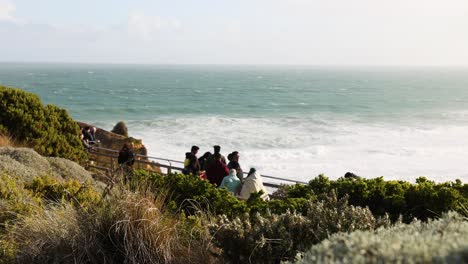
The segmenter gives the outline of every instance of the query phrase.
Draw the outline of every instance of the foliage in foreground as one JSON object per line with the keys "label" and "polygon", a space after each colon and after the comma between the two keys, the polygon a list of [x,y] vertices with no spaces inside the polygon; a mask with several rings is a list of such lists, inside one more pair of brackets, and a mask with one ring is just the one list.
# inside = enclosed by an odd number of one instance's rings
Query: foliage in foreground
{"label": "foliage in foreground", "polygon": [[[161,198],[148,193],[144,194],[131,193],[124,191],[120,196],[116,196],[104,204],[97,204],[85,210],[65,204],[44,210],[23,218],[8,232],[5,240],[10,247],[10,256],[9,260],[18,263],[213,263],[214,261],[208,247],[210,241],[201,228],[182,218],[167,212]],[[195,243],[193,235],[197,234]]]}
{"label": "foliage in foreground", "polygon": [[[137,172],[130,192],[126,186],[116,185],[105,201],[100,201],[98,193],[89,192],[74,180],[60,181],[49,176],[36,178],[30,183],[24,184],[4,174],[0,182],[1,206],[2,211],[18,211],[17,217],[2,220],[6,228],[0,231],[0,263],[105,263],[209,263],[225,261],[232,263],[268,263],[293,259],[316,244],[334,234],[362,230],[374,230],[382,226],[389,227],[390,218],[375,218],[369,209],[349,205],[347,198],[339,198],[335,195],[320,195],[317,202],[307,199],[304,208],[305,214],[288,211],[281,213],[270,213],[271,209],[280,211],[288,207],[285,203],[279,207],[277,203],[265,202],[255,195],[247,202],[239,201],[223,190],[216,189],[213,185],[189,175],[173,175],[166,177],[156,174],[144,174]],[[213,215],[225,212],[231,216]],[[440,232],[434,232],[432,236],[440,236]],[[141,181],[143,176],[147,177],[145,181]],[[432,239],[428,233],[427,239]]]}
{"label": "foliage in foreground", "polygon": [[45,176],[34,178],[31,183],[25,183],[17,177],[10,176],[6,173],[0,174],[0,225],[4,226],[12,223],[19,218],[33,214],[44,209],[51,203],[69,203],[75,206],[83,208],[89,207],[90,205],[98,203],[100,199],[100,195],[90,182],[81,183],[72,179],[64,181],[59,181],[56,177]]}
{"label": "foliage in foreground", "polygon": [[381,177],[370,179],[349,179],[341,178],[335,181],[329,180],[326,176],[321,175],[310,181],[308,185],[298,185],[287,187],[280,191],[283,198],[290,198],[313,197],[329,193],[330,191],[335,190],[340,198],[345,196],[349,196],[349,203],[353,205],[364,207],[369,207],[373,214],[381,216],[388,213],[394,221],[402,215],[405,222],[409,222],[414,218],[425,220],[440,216],[445,212],[452,210],[462,212],[463,208],[468,208],[468,184],[462,184],[460,180],[438,184],[423,177],[418,178],[415,185],[404,181],[386,181]]}
{"label": "foliage in foreground", "polygon": [[195,214],[200,210],[215,215],[219,215],[224,214],[231,218],[240,216],[247,212],[252,214],[258,212],[264,214],[268,211],[279,214],[288,211],[304,211],[310,199],[302,198],[289,198],[281,200],[265,201],[261,199],[259,195],[253,194],[247,202],[241,201],[232,195],[225,189],[219,189],[207,181],[200,180],[197,176],[180,174],[163,175],[154,172],[136,171],[134,181],[139,182],[145,182],[150,189],[157,192],[162,189],[166,190],[168,194],[167,201],[171,209],[175,211],[179,210],[183,211],[186,215],[191,215]]}
{"label": "foliage in foreground", "polygon": [[82,160],[87,156],[79,139],[80,130],[78,124],[68,115],[67,111],[54,105],[43,105],[38,96],[24,91],[23,90],[0,86],[0,134],[14,136],[13,140],[20,142],[33,148],[40,154],[47,156],[61,157],[76,161]]}
{"label": "foliage in foreground", "polygon": [[351,232],[355,230],[373,230],[381,226],[389,226],[391,221],[387,218],[375,219],[369,209],[348,205],[347,198],[337,199],[336,195],[332,194],[321,201],[307,203],[307,212],[305,216],[300,214],[287,212],[279,215],[271,214],[261,215],[257,213],[252,217],[247,214],[241,217],[231,220],[224,216],[220,216],[214,223],[210,224],[210,230],[214,236],[216,245],[222,248],[227,261],[238,263],[272,263],[282,260],[294,259],[297,254],[307,249],[312,245],[318,243],[332,234],[339,232]]}
{"label": "foliage in foreground", "polygon": [[9,176],[5,173],[0,174],[0,226],[3,226],[2,230],[7,227],[7,225],[15,220],[20,216],[28,215],[32,213],[37,210],[41,209],[43,205],[42,200],[34,195],[31,191],[24,188],[24,184],[20,181],[13,177]]}
{"label": "foliage in foreground", "polygon": [[334,235],[329,239],[311,248],[298,263],[419,263],[468,263],[468,222],[456,213],[452,212],[445,215],[440,219],[427,222],[416,221],[410,224],[398,224],[392,227],[379,229],[377,232],[367,231],[358,231],[348,234],[343,233]]}
{"label": "foliage in foreground", "polygon": [[31,148],[25,148],[0,147],[0,172],[4,172],[12,176],[16,176],[26,182],[31,182],[32,178],[48,175],[63,179],[74,179],[80,181],[91,181],[92,177],[91,174],[78,164],[72,161],[63,158],[49,157],[43,157]]}
{"label": "foliage in foreground", "polygon": [[193,213],[191,206],[195,203],[197,207],[209,211],[214,214],[224,214],[231,218],[247,213],[259,212],[264,215],[268,209],[272,213],[280,214],[290,210],[306,215],[308,201],[315,201],[335,191],[340,199],[348,195],[349,204],[362,207],[368,207],[375,216],[383,216],[388,214],[394,222],[402,216],[405,222],[411,222],[413,218],[424,220],[440,216],[445,212],[452,210],[463,213],[463,208],[468,208],[468,184],[463,184],[459,181],[437,184],[424,178],[419,178],[416,184],[400,181],[384,181],[381,177],[373,179],[360,179],[356,180],[341,178],[335,181],[321,175],[310,181],[308,185],[298,185],[281,187],[273,197],[279,197],[270,201],[264,201],[254,194],[245,204],[222,190],[217,189],[212,185],[191,175],[173,174],[166,177],[156,173],[141,172],[137,172],[139,181],[148,181],[155,191],[165,187],[171,194],[170,198],[173,208],[182,208],[189,214]]}

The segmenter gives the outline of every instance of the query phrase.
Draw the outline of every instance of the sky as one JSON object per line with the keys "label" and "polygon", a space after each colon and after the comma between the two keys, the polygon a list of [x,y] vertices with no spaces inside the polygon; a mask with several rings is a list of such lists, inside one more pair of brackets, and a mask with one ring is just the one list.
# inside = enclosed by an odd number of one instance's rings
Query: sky
{"label": "sky", "polygon": [[151,0],[0,0],[0,62],[52,62],[107,63],[180,64],[268,64],[323,65],[468,65],[468,0],[462,0],[196,0],[173,0],[169,1]]}

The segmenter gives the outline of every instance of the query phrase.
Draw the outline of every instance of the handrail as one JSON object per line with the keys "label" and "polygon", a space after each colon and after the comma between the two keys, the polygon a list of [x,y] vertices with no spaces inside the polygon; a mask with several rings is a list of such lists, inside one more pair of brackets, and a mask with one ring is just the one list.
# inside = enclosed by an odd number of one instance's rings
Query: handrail
{"label": "handrail", "polygon": [[[261,177],[273,179],[284,181],[297,183],[301,184],[305,184],[305,185],[309,183],[301,181],[296,180],[286,179],[272,176],[266,175],[260,175]],[[244,174],[247,174],[245,171]]]}
{"label": "handrail", "polygon": [[[183,164],[184,162],[179,161],[175,160],[156,157],[143,155],[139,154],[136,154],[135,156],[149,159],[153,159],[163,161],[165,161],[169,163],[169,165],[160,164],[158,163],[153,165],[169,169],[173,169],[181,171],[183,170],[183,168],[177,167],[172,166],[172,162],[175,163]],[[260,175],[261,177],[288,182],[294,183],[297,184],[309,184],[306,182],[296,180],[281,178],[268,175]],[[88,149],[89,151],[96,150],[102,150],[111,152],[116,153],[120,152],[119,151],[112,149],[94,146],[93,146]],[[136,162],[138,162],[146,164],[154,164],[151,162],[147,162],[143,160],[136,160]],[[114,156],[103,153],[99,153],[99,155],[111,157],[116,157],[118,156]],[[268,183],[269,186],[274,187],[273,185],[280,186],[272,183]],[[244,176],[245,175],[249,174],[247,172],[243,172]],[[93,153],[97,154],[97,151]],[[267,183],[264,184],[267,185]]]}
{"label": "handrail", "polygon": [[[135,154],[135,156],[140,157],[145,157],[149,159],[164,160],[162,161],[173,162],[182,164],[184,163],[180,161],[163,158],[156,157],[143,155],[139,154]],[[107,151],[115,153],[116,153],[120,152],[117,150],[106,148],[94,146],[93,146],[89,149],[95,149]]]}

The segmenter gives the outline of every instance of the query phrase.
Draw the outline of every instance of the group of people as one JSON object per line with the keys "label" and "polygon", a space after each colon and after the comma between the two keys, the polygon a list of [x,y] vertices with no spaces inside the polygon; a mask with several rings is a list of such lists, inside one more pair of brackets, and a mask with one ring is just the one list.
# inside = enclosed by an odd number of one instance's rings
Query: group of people
{"label": "group of people", "polygon": [[[215,144],[214,149],[214,153],[207,152],[199,158],[196,156],[199,150],[199,146],[192,146],[191,151],[186,153],[184,163],[184,168],[182,172],[187,175],[197,175],[202,179],[206,180],[220,188],[225,188],[232,194],[241,199],[247,200],[252,193],[263,191],[262,198],[269,199],[267,192],[260,177],[255,168],[251,168],[244,179],[244,173],[239,163],[239,151],[234,151],[228,155],[228,163],[224,156],[220,153],[221,147]],[[125,143],[119,152],[118,159],[118,164],[127,168],[131,168],[135,161],[135,156],[132,150],[133,148],[129,143]],[[88,149],[91,145],[101,143],[96,138],[96,127],[85,126],[81,130],[80,139]]]}
{"label": "group of people", "polygon": [[192,146],[191,151],[186,153],[185,156],[183,173],[187,175],[189,174],[201,176],[200,178],[205,179],[219,188],[225,188],[234,195],[242,199],[247,200],[252,193],[263,191],[262,199],[268,199],[268,195],[260,176],[257,172],[255,168],[251,168],[245,179],[243,171],[239,163],[239,151],[234,151],[228,155],[228,162],[226,162],[226,158],[220,153],[221,147],[215,144],[214,149],[214,153],[207,152],[199,158],[196,156],[199,150],[199,146]]}

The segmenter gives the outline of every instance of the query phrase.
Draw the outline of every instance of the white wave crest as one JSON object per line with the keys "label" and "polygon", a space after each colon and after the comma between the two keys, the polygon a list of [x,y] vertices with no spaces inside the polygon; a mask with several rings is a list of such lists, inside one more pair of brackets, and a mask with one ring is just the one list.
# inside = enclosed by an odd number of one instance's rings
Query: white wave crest
{"label": "white wave crest", "polygon": [[465,165],[466,153],[468,149],[468,125],[437,125],[411,126],[393,123],[370,123],[321,117],[287,118],[237,118],[215,117],[199,117],[197,118],[181,118],[128,122],[129,131],[134,137],[142,138],[151,155],[161,156],[173,159],[182,160],[186,151],[193,145],[200,146],[200,156],[206,151],[213,152],[212,145],[221,145],[224,156],[235,150],[239,151],[241,156],[240,162],[246,171],[250,167],[255,167],[263,174],[299,180],[308,181],[322,172],[332,178],[341,177],[347,170],[366,177],[384,176],[385,179],[397,179],[413,181],[421,175],[437,181],[453,180],[459,178],[466,182],[468,178]]}

